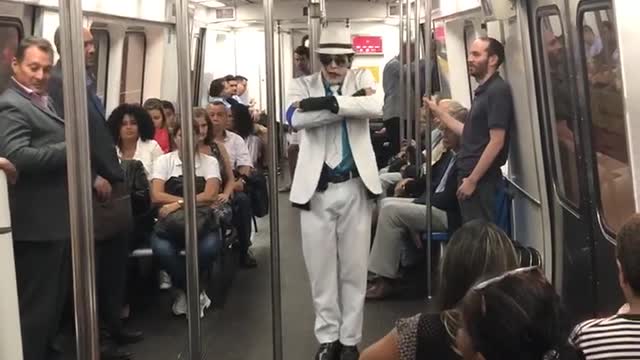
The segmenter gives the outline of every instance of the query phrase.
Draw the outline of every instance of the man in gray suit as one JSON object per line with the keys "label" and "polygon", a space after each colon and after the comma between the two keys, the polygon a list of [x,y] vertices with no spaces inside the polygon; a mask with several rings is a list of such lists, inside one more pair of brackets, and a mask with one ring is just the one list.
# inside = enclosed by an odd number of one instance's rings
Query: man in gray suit
{"label": "man in gray suit", "polygon": [[9,196],[13,234],[24,360],[42,360],[47,356],[48,346],[57,332],[70,276],[70,236],[64,122],[55,112],[47,96],[47,87],[53,60],[53,48],[46,39],[30,37],[21,42],[12,61],[13,77],[10,86],[0,96],[0,153],[14,164],[19,174],[18,182],[9,188]]}

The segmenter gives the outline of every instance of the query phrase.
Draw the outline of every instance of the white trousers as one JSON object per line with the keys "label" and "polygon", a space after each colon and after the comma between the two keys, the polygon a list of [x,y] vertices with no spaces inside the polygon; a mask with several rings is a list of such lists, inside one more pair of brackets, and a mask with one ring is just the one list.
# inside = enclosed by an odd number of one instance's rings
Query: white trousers
{"label": "white trousers", "polygon": [[363,312],[367,282],[367,268],[370,245],[372,208],[374,202],[368,198],[364,184],[357,178],[338,184],[329,184],[328,189],[321,193],[316,191],[310,202],[310,211],[301,211],[301,230],[304,257],[310,281],[315,312],[315,334],[319,343],[326,343],[338,340],[344,345],[351,346],[360,343],[362,335]]}

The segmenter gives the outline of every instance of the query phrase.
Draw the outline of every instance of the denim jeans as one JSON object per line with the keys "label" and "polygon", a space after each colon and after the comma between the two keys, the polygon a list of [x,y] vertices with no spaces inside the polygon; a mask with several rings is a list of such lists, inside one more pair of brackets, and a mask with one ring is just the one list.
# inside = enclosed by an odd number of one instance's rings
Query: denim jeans
{"label": "denim jeans", "polygon": [[243,192],[236,192],[232,200],[233,214],[233,224],[238,233],[238,238],[241,254],[245,254],[251,245],[252,215],[251,202],[249,196]]}
{"label": "denim jeans", "polygon": [[[178,244],[174,239],[165,239],[158,236],[154,233],[151,238],[151,245],[154,256],[158,259],[160,267],[166,270],[171,277],[174,287],[184,290],[186,289],[186,268],[185,257],[180,255],[180,251],[184,249],[184,244]],[[218,232],[214,231],[200,238],[198,242],[198,258],[199,266],[201,271],[206,269],[220,252],[222,248],[222,240]]]}

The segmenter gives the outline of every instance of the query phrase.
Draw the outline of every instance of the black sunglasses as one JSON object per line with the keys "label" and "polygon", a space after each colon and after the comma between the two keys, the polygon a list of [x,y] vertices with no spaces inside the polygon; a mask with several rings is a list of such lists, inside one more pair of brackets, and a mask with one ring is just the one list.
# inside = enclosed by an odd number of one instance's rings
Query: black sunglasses
{"label": "black sunglasses", "polygon": [[323,66],[327,66],[331,64],[331,62],[336,62],[334,63],[338,66],[344,66],[348,64],[349,60],[347,56],[345,55],[337,55],[319,54],[319,59],[321,63]]}

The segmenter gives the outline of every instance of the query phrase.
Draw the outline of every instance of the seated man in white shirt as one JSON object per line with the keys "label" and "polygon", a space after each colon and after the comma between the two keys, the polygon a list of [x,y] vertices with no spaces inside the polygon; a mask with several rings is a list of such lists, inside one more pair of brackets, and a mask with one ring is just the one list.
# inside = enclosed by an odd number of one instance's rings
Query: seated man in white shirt
{"label": "seated man in white shirt", "polygon": [[229,155],[231,164],[236,174],[236,180],[234,196],[231,200],[234,212],[233,217],[234,225],[238,233],[241,255],[241,265],[247,268],[253,268],[257,266],[257,262],[249,249],[251,245],[251,237],[252,215],[251,203],[249,198],[245,191],[246,184],[245,180],[251,173],[254,167],[251,158],[247,145],[243,139],[238,135],[232,132],[226,130],[228,119],[228,114],[224,103],[216,101],[209,104],[206,109],[213,126],[214,138],[216,141],[224,143],[226,150]]}

